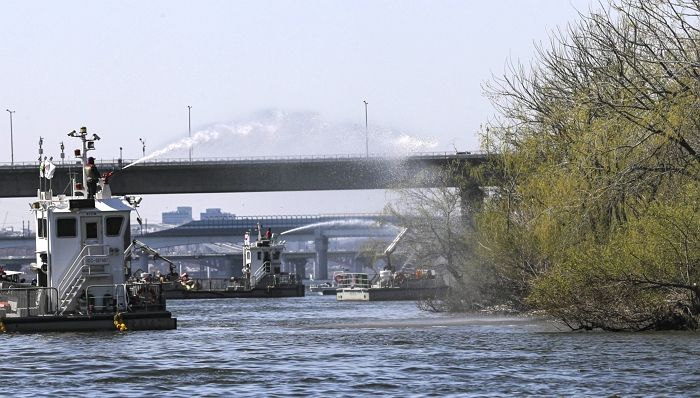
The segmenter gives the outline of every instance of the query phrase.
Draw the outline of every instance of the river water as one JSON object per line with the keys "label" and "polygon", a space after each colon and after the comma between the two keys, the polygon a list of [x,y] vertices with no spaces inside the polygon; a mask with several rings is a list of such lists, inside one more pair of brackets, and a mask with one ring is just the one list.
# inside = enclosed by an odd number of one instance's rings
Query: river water
{"label": "river water", "polygon": [[178,317],[178,331],[165,331],[14,335],[0,335],[4,349],[0,393],[12,396],[128,396],[160,395],[185,397],[200,396],[402,396],[584,396],[649,396],[700,396],[700,335],[696,333],[617,333],[589,332],[573,333],[545,320],[531,318],[434,314],[420,311],[414,302],[336,302],[334,297],[308,296],[303,298],[265,299],[170,300],[167,307]]}

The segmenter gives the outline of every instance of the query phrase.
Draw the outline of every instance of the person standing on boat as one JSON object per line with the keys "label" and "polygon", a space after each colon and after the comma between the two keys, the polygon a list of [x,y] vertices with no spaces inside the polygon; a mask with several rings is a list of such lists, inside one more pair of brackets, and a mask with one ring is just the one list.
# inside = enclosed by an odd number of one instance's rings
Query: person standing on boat
{"label": "person standing on boat", "polygon": [[265,239],[270,240],[272,236],[271,229],[272,228],[267,228],[265,235]]}
{"label": "person standing on boat", "polygon": [[100,175],[98,170],[94,163],[94,157],[89,157],[86,164],[84,168],[87,188],[88,190],[88,198],[93,198],[97,190],[97,184],[99,180]]}

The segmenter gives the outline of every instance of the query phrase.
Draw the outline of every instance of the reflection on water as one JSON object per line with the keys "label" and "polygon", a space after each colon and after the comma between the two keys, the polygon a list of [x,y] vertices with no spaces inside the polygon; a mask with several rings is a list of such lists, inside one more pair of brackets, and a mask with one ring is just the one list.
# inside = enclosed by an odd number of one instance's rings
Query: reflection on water
{"label": "reflection on water", "polygon": [[362,396],[374,394],[383,396],[544,395],[698,395],[700,338],[697,333],[652,333],[640,334],[572,333],[543,320],[514,317],[483,317],[451,316],[421,312],[413,302],[338,302],[332,297],[314,296],[284,299],[229,299],[169,302],[169,308],[178,318],[178,331],[13,335],[0,336],[4,344],[4,379],[0,391],[13,396],[58,395],[72,396],[97,395],[136,396],[165,393],[169,396]]}

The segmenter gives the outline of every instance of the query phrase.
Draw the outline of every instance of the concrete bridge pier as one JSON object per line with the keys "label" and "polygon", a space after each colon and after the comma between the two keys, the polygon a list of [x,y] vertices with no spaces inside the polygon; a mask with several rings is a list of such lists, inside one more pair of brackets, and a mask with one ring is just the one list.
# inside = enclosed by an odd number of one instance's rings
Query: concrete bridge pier
{"label": "concrete bridge pier", "polygon": [[474,222],[474,216],[482,209],[485,194],[482,188],[475,182],[471,180],[467,180],[469,181],[466,186],[461,187],[459,192],[461,200],[462,220],[473,228],[475,227]]}
{"label": "concrete bridge pier", "polygon": [[306,267],[307,259],[289,259],[285,261],[285,265],[287,272],[294,273],[302,280],[307,278],[306,273]]}
{"label": "concrete bridge pier", "polygon": [[367,263],[364,258],[354,258],[352,262],[352,265],[350,269],[350,272],[359,273],[363,273]]}
{"label": "concrete bridge pier", "polygon": [[315,272],[314,279],[323,280],[328,280],[328,237],[321,235],[317,235],[314,242],[315,243],[316,259],[316,267]]}

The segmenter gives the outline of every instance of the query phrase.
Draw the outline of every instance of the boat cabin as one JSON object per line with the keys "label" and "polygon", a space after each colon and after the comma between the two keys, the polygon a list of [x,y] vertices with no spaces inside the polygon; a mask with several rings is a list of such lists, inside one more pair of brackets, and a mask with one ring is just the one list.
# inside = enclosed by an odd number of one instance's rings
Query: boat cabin
{"label": "boat cabin", "polygon": [[284,249],[284,241],[277,241],[273,235],[269,234],[263,237],[258,227],[258,240],[251,242],[249,232],[245,233],[243,250],[244,254],[243,261],[243,277],[249,284],[250,288],[263,283],[265,279],[279,277],[282,273],[282,264],[281,255]]}

